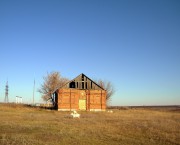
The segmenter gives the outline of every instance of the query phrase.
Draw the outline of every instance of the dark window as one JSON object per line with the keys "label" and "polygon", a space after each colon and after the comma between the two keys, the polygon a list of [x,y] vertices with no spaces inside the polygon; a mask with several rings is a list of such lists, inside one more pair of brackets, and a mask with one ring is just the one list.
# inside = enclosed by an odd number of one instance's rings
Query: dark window
{"label": "dark window", "polygon": [[82,89],[84,89],[84,82],[82,82]]}
{"label": "dark window", "polygon": [[78,87],[78,81],[77,83],[77,89]]}
{"label": "dark window", "polygon": [[69,85],[69,88],[75,88],[75,82],[71,82]]}

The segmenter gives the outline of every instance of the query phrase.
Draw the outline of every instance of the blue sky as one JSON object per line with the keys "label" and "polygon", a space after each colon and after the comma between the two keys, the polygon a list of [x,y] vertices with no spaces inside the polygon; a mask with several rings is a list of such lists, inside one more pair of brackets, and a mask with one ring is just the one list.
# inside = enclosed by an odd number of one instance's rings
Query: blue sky
{"label": "blue sky", "polygon": [[[0,101],[4,101],[5,87],[7,79],[9,83],[9,99],[11,102],[15,101],[15,96],[22,96],[25,103],[26,102],[32,103],[33,87],[34,77],[36,81],[36,90],[43,81],[42,78],[48,72],[55,71],[59,71],[62,76],[72,79],[81,73],[83,73],[93,79],[101,79],[111,81],[114,86],[116,91],[112,99],[111,105],[180,105],[180,0],[81,0],[15,0],[1,0],[0,3]],[[41,99],[40,94],[36,91],[35,96],[35,101],[40,103]]]}

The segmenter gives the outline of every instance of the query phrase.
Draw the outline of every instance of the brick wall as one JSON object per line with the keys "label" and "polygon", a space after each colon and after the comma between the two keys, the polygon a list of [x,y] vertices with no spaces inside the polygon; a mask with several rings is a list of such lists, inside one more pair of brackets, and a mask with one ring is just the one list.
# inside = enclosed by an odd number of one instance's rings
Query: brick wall
{"label": "brick wall", "polygon": [[86,90],[68,89],[59,89],[58,92],[58,97],[57,102],[58,110],[78,110],[84,108],[79,106],[79,100],[86,100],[83,102],[87,103],[85,105],[85,110],[105,110],[106,108],[106,91],[104,90]]}

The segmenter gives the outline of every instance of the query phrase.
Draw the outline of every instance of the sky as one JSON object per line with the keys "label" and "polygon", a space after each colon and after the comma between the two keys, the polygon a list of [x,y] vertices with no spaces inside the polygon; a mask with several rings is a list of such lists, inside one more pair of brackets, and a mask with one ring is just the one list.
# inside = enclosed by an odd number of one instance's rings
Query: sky
{"label": "sky", "polygon": [[15,0],[0,0],[0,102],[3,102],[5,97],[5,86],[8,79],[9,91],[9,102],[15,102],[15,96],[21,96],[24,103],[32,103],[33,89],[34,78],[35,80],[35,103],[42,102],[41,95],[37,91],[43,82],[43,76],[46,76],[48,72],[56,71],[60,72],[62,76],[72,79],[83,73],[92,79],[102,79],[106,81],[110,81],[114,86],[115,92],[112,98],[111,105],[125,106],[140,105],[180,105],[180,0]]}

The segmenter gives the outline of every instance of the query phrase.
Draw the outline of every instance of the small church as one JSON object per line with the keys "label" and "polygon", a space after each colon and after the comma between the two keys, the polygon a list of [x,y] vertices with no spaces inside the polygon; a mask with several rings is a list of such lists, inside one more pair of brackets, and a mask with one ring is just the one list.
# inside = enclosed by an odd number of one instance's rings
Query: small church
{"label": "small church", "polygon": [[105,111],[106,107],[106,90],[100,86],[99,85],[84,74],[83,73],[81,74],[60,88],[56,90],[53,96],[55,99],[55,108],[59,111],[72,111],[76,110],[93,111]]}

